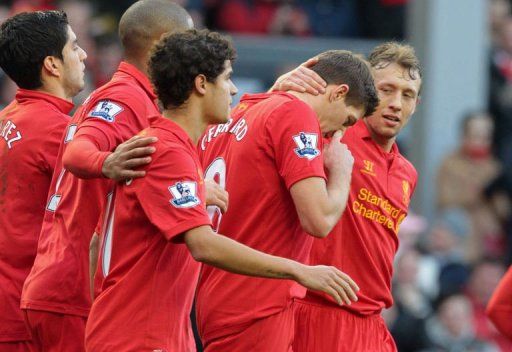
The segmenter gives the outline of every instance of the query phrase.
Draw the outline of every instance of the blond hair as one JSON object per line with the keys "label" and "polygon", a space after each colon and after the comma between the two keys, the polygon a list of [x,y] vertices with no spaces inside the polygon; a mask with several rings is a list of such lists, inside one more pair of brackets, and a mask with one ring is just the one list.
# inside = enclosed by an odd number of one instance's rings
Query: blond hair
{"label": "blond hair", "polygon": [[420,78],[421,80],[422,74],[421,66],[413,47],[407,44],[402,44],[395,42],[386,42],[374,48],[374,50],[369,54],[368,60],[373,69],[381,69],[387,67],[390,63],[395,63],[401,66],[408,71],[409,77],[413,80]]}

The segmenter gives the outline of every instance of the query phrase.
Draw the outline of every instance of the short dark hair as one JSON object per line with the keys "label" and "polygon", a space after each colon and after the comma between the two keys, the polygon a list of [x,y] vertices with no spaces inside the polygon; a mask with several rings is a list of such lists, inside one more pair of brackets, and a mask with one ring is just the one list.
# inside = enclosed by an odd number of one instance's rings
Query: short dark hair
{"label": "short dark hair", "polygon": [[165,108],[181,106],[189,97],[193,89],[195,77],[201,74],[205,75],[208,82],[214,82],[219,75],[225,70],[225,60],[234,61],[236,53],[231,41],[217,33],[206,30],[191,29],[183,32],[172,33],[163,38],[154,48],[149,61],[149,73],[159,99]]}
{"label": "short dark hair", "polygon": [[68,39],[67,29],[68,23],[67,15],[62,11],[37,11],[20,13],[6,20],[0,27],[0,66],[5,72],[20,88],[29,89],[36,89],[42,86],[41,71],[45,57],[53,56],[63,60],[62,51]]}
{"label": "short dark hair", "polygon": [[321,53],[318,57],[318,62],[311,69],[326,81],[327,84],[346,84],[350,87],[346,99],[347,105],[359,107],[362,106],[365,110],[364,116],[369,116],[374,112],[379,102],[378,97],[372,76],[367,62],[362,58],[349,51],[341,50],[332,50]]}

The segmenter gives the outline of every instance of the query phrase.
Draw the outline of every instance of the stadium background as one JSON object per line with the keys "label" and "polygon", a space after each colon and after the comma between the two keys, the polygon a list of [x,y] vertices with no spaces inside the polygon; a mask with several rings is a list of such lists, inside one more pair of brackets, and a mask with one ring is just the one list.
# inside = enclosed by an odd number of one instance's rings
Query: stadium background
{"label": "stadium background", "polygon": [[[330,49],[347,49],[366,54],[377,44],[389,39],[409,41],[415,47],[424,69],[421,103],[410,124],[399,138],[401,148],[419,170],[420,179],[411,207],[412,213],[401,226],[401,248],[396,260],[394,285],[395,307],[383,313],[401,351],[512,351],[512,342],[499,334],[484,315],[484,308],[494,288],[512,259],[512,110],[512,25],[511,2],[506,0],[182,0],[178,2],[189,10],[197,26],[227,32],[233,37],[239,55],[235,68],[235,81],[241,93],[265,91],[280,74],[322,51]],[[65,10],[82,47],[87,51],[87,86],[74,103],[79,103],[96,87],[106,82],[115,70],[122,56],[116,33],[118,17],[133,1],[13,0],[0,2],[0,21],[19,11],[54,8]],[[14,97],[15,85],[0,70],[0,106],[4,106]],[[467,114],[479,114],[478,123],[471,125],[468,135],[463,139],[462,121]],[[492,153],[485,152],[487,142],[492,148]],[[443,346],[433,350],[432,345]]]}

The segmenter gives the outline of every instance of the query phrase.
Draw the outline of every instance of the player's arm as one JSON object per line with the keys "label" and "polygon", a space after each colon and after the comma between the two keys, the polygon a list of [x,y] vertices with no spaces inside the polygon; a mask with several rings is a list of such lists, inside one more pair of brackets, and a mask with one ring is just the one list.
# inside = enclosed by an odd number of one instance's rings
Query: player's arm
{"label": "player's arm", "polygon": [[340,304],[349,304],[353,301],[357,301],[356,293],[359,289],[355,282],[347,275],[334,267],[322,266],[308,266],[289,259],[269,255],[250,248],[222,235],[215,234],[209,226],[200,226],[185,232],[184,237],[185,242],[195,260],[235,273],[244,275],[280,279],[290,279],[296,281],[309,289],[322,291],[330,295]]}
{"label": "player's arm", "polygon": [[488,304],[486,312],[489,318],[494,324],[499,331],[508,337],[512,339],[512,267],[510,267],[493,294]]}
{"label": "player's arm", "polygon": [[65,149],[62,160],[64,167],[76,176],[82,178],[94,178],[107,177],[118,181],[145,176],[143,172],[133,170],[150,162],[150,155],[155,149],[148,145],[155,142],[155,138],[143,138],[134,135],[144,128],[135,112],[129,107],[119,102],[104,100],[96,103],[89,111],[85,113],[86,117],[79,125],[77,131]]}
{"label": "player's arm", "polygon": [[301,180],[292,185],[290,190],[298,215],[299,219],[304,230],[313,236],[323,238],[327,236],[338,221],[346,206],[350,188],[351,177],[354,160],[346,145],[340,142],[342,134],[338,130],[324,150],[324,164],[329,173],[327,182],[322,178],[316,177],[312,177]]}
{"label": "player's arm", "polygon": [[279,77],[269,91],[286,91],[290,90],[300,92],[305,92],[316,95],[325,92],[326,82],[315,72],[309,68],[313,66],[318,62],[318,58],[314,57],[303,63],[293,70],[284,74]]}
{"label": "player's arm", "polygon": [[76,176],[82,178],[93,178],[106,177],[118,181],[134,178],[143,177],[146,172],[134,169],[147,164],[151,161],[150,155],[156,150],[150,145],[156,141],[156,137],[145,137],[135,136],[116,147],[115,151],[111,152],[107,150],[107,145],[100,135],[85,132],[78,135],[69,143],[63,155],[63,163],[64,167]]}
{"label": "player's arm", "polygon": [[94,278],[97,267],[100,243],[98,234],[95,232],[92,237],[90,242],[89,251],[89,271],[90,285],[90,289],[91,299],[94,300]]}

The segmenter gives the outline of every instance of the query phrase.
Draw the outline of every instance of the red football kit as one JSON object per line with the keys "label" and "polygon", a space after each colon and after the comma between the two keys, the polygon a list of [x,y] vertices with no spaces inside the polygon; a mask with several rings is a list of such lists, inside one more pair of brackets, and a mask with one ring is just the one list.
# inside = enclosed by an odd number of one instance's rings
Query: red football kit
{"label": "red football kit", "polygon": [[128,181],[117,186],[113,212],[107,220],[111,225],[110,233],[111,253],[109,264],[110,270],[103,284],[103,289],[93,304],[87,324],[86,337],[86,349],[91,352],[108,351],[196,351],[189,316],[201,264],[193,259],[184,243],[181,235],[188,230],[211,223],[205,208],[205,192],[202,170],[195,147],[184,130],[175,123],[162,117],[157,117],[142,134],[159,137],[151,164],[146,167],[147,175],[143,178]]}
{"label": "red football kit", "polygon": [[[312,237],[303,231],[289,190],[294,183],[309,177],[325,177],[321,152],[323,143],[318,120],[313,110],[306,104],[292,95],[280,92],[267,94],[245,95],[232,114],[232,118],[226,124],[210,127],[199,143],[201,160],[207,178],[217,180],[229,193],[229,208],[220,221],[219,232],[262,252],[306,262],[309,255]],[[287,324],[280,319],[268,320],[277,323],[271,328],[267,328],[263,319],[278,314],[286,315],[293,298],[303,296],[306,290],[291,280],[271,280],[237,275],[205,265],[202,270],[198,286],[196,305],[198,327],[206,351],[243,350],[244,341],[254,341],[251,351],[288,350],[293,334],[293,320]],[[260,331],[274,331],[273,335],[257,338]],[[228,339],[241,333],[241,338]]]}
{"label": "red football kit", "polygon": [[[94,145],[98,151],[96,158],[91,158],[89,167],[93,169],[87,177],[100,177],[102,163],[110,151],[114,150],[116,146],[148,126],[147,116],[154,116],[158,111],[151,85],[147,77],[133,66],[123,62],[109,83],[93,92],[75,114],[66,132],[60,147],[59,157],[50,192],[34,265],[24,285],[21,303],[22,308],[28,309],[27,315],[36,310],[76,316],[83,320],[84,327],[91,303],[89,284],[89,242],[97,224],[102,210],[111,201],[113,183],[105,178],[81,179],[74,176],[62,166],[64,160],[71,164],[85,161],[80,154],[81,146],[88,143]],[[83,332],[66,330],[54,332],[78,343],[83,341]],[[33,331],[34,335],[43,336],[41,332]],[[71,351],[81,348],[70,346]]]}
{"label": "red football kit", "polygon": [[74,106],[71,102],[45,93],[31,90],[18,89],[14,101],[0,112],[0,303],[0,350],[5,350],[2,342],[31,340],[25,324],[20,304],[22,286],[32,266],[36,253],[38,240],[44,215],[44,211],[61,139],[65,129],[70,120],[68,114]]}
{"label": "red football kit", "polygon": [[487,310],[487,314],[499,331],[512,340],[512,266],[511,266],[499,284],[492,296],[488,304]]}
{"label": "red football kit", "polygon": [[376,346],[382,345],[379,352],[397,349],[380,316],[381,309],[392,305],[391,284],[394,257],[399,245],[398,230],[401,223],[407,215],[410,199],[417,182],[417,174],[412,164],[401,155],[395,143],[389,153],[384,152],[372,139],[364,120],[360,120],[345,132],[342,140],[349,148],[355,159],[347,207],[338,223],[326,239],[314,241],[310,259],[311,264],[321,264],[335,266],[353,278],[360,288],[357,302],[341,307],[330,297],[321,293],[309,291],[303,300],[297,300],[295,351],[324,351],[326,346],[340,346],[337,351],[373,351]]}

